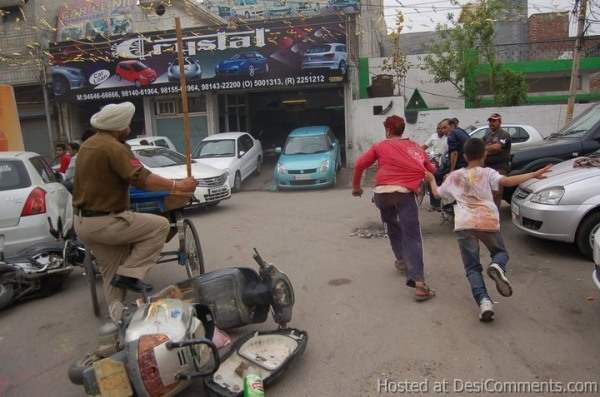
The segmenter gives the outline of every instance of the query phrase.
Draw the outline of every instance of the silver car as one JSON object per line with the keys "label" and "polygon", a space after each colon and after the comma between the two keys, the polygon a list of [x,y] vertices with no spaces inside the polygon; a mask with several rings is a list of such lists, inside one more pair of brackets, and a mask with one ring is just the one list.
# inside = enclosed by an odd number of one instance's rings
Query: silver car
{"label": "silver car", "polygon": [[[521,124],[502,124],[502,128],[511,135],[512,147],[514,149],[534,146],[543,143],[544,139],[540,132],[535,128],[529,125]],[[483,139],[489,131],[489,126],[481,126],[468,133],[471,137]]]}
{"label": "silver car", "polygon": [[[547,179],[539,180],[531,180],[520,185],[513,195],[511,205],[513,222],[518,228],[531,235],[552,240],[575,243],[582,254],[592,259],[595,233],[600,229],[600,167],[580,168],[575,168],[574,163],[578,159],[572,159],[554,166]],[[600,158],[600,150],[589,155],[596,158]]]}
{"label": "silver car", "polygon": [[50,233],[51,229],[57,230],[62,227],[63,231],[69,229],[72,223],[72,212],[71,195],[59,181],[57,177],[45,160],[39,154],[27,152],[1,152],[0,157],[0,220],[0,248],[6,256],[12,256],[19,251],[39,242],[53,241],[54,237]]}

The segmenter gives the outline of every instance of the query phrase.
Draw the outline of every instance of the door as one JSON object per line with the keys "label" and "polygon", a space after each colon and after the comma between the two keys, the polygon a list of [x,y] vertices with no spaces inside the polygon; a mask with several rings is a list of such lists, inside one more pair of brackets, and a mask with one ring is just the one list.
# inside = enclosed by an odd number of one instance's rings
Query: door
{"label": "door", "polygon": [[0,199],[2,203],[0,206],[0,228],[7,227],[17,226],[20,220],[20,216],[24,205],[31,191],[31,179],[23,162],[15,159],[0,159]]}
{"label": "door", "polygon": [[56,178],[52,170],[45,160],[41,157],[34,157],[29,160],[44,184],[40,187],[46,191],[46,199],[47,215],[53,229],[58,230],[62,226],[62,232],[69,229],[72,222],[71,199],[71,195],[64,186]]}
{"label": "door", "polygon": [[246,134],[241,137],[242,149],[246,152],[242,158],[243,176],[245,178],[252,174],[256,168],[257,160],[258,162],[257,147],[256,149],[253,139],[248,135]]}

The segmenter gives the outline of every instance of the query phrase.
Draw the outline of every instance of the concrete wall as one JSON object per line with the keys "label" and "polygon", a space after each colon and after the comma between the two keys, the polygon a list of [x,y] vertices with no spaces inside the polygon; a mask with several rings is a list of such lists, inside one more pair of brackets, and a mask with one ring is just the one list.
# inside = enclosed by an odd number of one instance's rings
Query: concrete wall
{"label": "concrete wall", "polygon": [[[540,131],[543,136],[547,136],[563,127],[565,121],[566,105],[537,105],[535,106],[503,107],[468,109],[455,109],[419,112],[418,118],[415,124],[407,124],[407,135],[418,142],[423,142],[434,132],[439,121],[444,118],[455,117],[459,119],[461,128],[465,128],[471,125],[479,126],[483,125],[487,125],[487,119],[489,115],[496,112],[502,115],[504,123],[518,123],[531,125]],[[593,104],[576,104],[575,109],[575,116],[576,116]]]}
{"label": "concrete wall", "polygon": [[[352,166],[356,158],[365,151],[373,144],[385,138],[385,133],[383,125],[384,120],[389,116],[394,115],[404,116],[404,102],[402,97],[383,97],[381,98],[375,98],[352,100],[347,103],[346,149],[348,166]],[[391,109],[385,115],[373,115],[373,107],[378,105],[384,108],[388,107],[392,103]]]}
{"label": "concrete wall", "polygon": [[[432,75],[426,71],[422,69],[423,63],[422,58],[426,55],[409,55],[408,60],[410,67],[401,92],[394,93],[402,95],[407,103],[413,94],[415,89],[418,89],[429,108],[449,107],[450,108],[464,108],[464,100],[456,90],[450,83],[435,83]],[[369,70],[370,80],[376,75],[389,73],[381,70],[385,58],[369,58]]]}

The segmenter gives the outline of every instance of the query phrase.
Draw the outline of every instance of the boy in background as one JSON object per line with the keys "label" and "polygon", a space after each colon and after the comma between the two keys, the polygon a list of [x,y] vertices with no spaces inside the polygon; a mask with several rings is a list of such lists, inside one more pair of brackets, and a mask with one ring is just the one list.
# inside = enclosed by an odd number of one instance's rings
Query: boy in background
{"label": "boy in background", "polygon": [[493,304],[488,294],[482,274],[482,266],[480,262],[479,244],[480,240],[487,248],[491,255],[491,263],[487,269],[488,276],[495,282],[498,292],[503,296],[508,297],[512,295],[512,287],[505,274],[509,257],[500,232],[499,212],[494,201],[493,191],[497,191],[499,186],[516,186],[532,178],[543,179],[552,166],[547,166],[535,172],[510,177],[504,176],[490,168],[483,168],[486,155],[486,146],[483,140],[471,137],[464,145],[464,154],[468,163],[467,167],[450,173],[440,188],[432,174],[427,174],[426,178],[434,195],[442,198],[455,200],[455,230],[467,278],[470,284],[473,296],[480,309],[479,320],[487,323],[494,319]]}

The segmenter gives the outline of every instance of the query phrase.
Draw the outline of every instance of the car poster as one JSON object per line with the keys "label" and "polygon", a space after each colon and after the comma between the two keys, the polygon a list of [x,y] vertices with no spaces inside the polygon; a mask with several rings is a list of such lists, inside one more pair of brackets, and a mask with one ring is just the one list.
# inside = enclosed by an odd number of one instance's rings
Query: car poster
{"label": "car poster", "polygon": [[[212,92],[226,90],[242,90],[272,88],[291,88],[344,82],[347,70],[346,27],[343,17],[338,16],[297,19],[293,25],[279,21],[265,21],[237,24],[235,29],[225,28],[217,31],[201,28],[184,30],[183,35],[185,71],[188,92]],[[175,33],[171,31],[152,35],[130,35],[111,41],[62,43],[51,46],[51,68],[54,96],[60,100],[80,101],[125,99],[133,97],[176,94],[180,92]]]}

